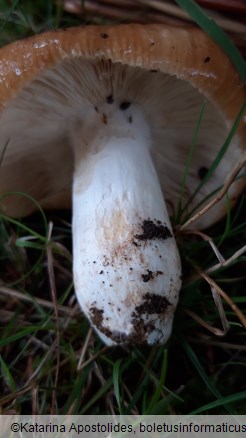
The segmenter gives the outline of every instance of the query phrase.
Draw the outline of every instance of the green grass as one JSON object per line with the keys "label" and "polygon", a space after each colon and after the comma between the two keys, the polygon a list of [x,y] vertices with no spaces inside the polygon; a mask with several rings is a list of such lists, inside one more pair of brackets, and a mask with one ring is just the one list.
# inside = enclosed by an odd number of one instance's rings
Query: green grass
{"label": "green grass", "polygon": [[[208,285],[197,273],[196,267],[205,270],[218,262],[208,242],[195,235],[178,234],[178,243],[182,259],[184,278],[172,336],[167,346],[149,348],[140,346],[132,347],[128,346],[111,349],[104,346],[95,334],[91,331],[76,302],[72,286],[71,217],[69,212],[44,212],[40,210],[26,219],[16,220],[0,215],[0,412],[80,414],[134,414],[180,414],[199,413],[244,414],[246,410],[246,391],[245,368],[246,350],[245,333],[234,311],[223,301],[226,316],[230,324],[230,331],[226,337],[216,337],[185,312],[190,310],[214,327],[221,327],[221,322]],[[15,39],[34,34],[49,28],[79,24],[81,20],[68,15],[50,1],[13,1],[11,8],[8,1],[2,1],[0,12],[0,45],[5,44]],[[246,231],[245,213],[246,200],[243,196],[232,212],[228,206],[227,217],[206,232],[227,260],[245,243]],[[245,277],[246,256],[244,252],[226,268],[217,269],[211,276],[242,310],[246,310]],[[48,234],[52,221],[53,229],[50,239]],[[184,168],[184,184],[187,170]],[[192,157],[192,149],[187,165]]]}
{"label": "green grass", "polygon": [[242,56],[239,50],[238,50],[222,28],[219,27],[213,19],[205,13],[201,7],[193,0],[175,0],[177,4],[181,7],[190,15],[194,22],[198,24],[224,51],[234,64],[238,71],[241,76],[242,80],[246,83],[246,66],[245,61]]}

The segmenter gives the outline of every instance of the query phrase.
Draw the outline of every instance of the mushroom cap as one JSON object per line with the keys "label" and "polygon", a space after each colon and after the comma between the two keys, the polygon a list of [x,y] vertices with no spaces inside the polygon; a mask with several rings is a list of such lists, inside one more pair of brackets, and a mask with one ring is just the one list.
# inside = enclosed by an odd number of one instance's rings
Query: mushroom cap
{"label": "mushroom cap", "polygon": [[[207,101],[192,162],[187,175],[184,202],[191,211],[221,185],[235,163],[245,159],[246,117],[242,118],[241,122],[226,153],[216,171],[201,189],[189,205],[189,199],[213,161],[226,138],[246,98],[246,88],[229,59],[203,32],[197,29],[190,30],[154,25],[127,24],[114,26],[90,26],[51,31],[12,43],[0,49],[0,156],[4,155],[0,172],[0,196],[10,191],[23,191],[34,197],[45,208],[66,208],[71,206],[71,186],[73,171],[73,153],[69,132],[80,110],[82,121],[87,107],[102,103],[110,94],[112,89],[118,101],[131,100],[142,107],[149,122],[153,138],[152,156],[156,166],[163,192],[172,213],[177,209],[185,166],[203,102]],[[24,216],[36,209],[36,205],[29,200],[20,196],[3,196],[0,206],[7,215]],[[223,200],[198,222],[201,228],[209,226],[226,212],[226,204]],[[229,190],[232,205],[245,185],[245,178],[241,177]]]}

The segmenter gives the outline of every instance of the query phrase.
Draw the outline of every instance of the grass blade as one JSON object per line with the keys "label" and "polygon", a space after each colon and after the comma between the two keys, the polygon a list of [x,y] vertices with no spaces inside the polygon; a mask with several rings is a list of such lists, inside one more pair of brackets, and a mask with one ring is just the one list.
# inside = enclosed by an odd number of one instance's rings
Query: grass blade
{"label": "grass blade", "polygon": [[114,391],[117,402],[119,409],[121,415],[123,415],[121,402],[120,393],[120,384],[119,386],[120,378],[120,373],[121,359],[118,359],[115,363],[113,369],[113,379]]}
{"label": "grass blade", "polygon": [[200,6],[199,6],[192,0],[175,0],[178,5],[189,14],[192,18],[223,50],[234,64],[240,75],[244,83],[246,83],[246,63],[243,58],[240,52],[236,47],[231,40],[227,35],[222,28],[217,25],[214,20],[207,15]]}
{"label": "grass blade", "polygon": [[190,166],[195,149],[197,143],[197,139],[200,129],[201,124],[203,117],[207,101],[205,101],[201,109],[198,120],[196,124],[195,130],[193,136],[187,160],[185,167],[184,173],[181,186],[179,202],[176,222],[179,223],[181,214],[182,212],[182,198],[185,190],[186,182]]}
{"label": "grass blade", "polygon": [[[246,110],[246,101],[245,101],[239,112],[235,121],[223,144],[214,160],[210,168],[201,182],[191,196],[183,209],[183,213],[184,212],[188,205],[193,200],[196,195],[200,190],[205,183],[207,182],[214,172],[216,168],[217,168],[228,149],[232,140],[233,136],[234,136]],[[195,210],[197,210],[198,206],[196,206],[189,214],[184,220],[184,222],[193,214]]]}
{"label": "grass blade", "polygon": [[155,414],[155,406],[158,402],[160,398],[161,392],[163,389],[164,384],[166,379],[168,362],[168,350],[166,349],[164,349],[162,366],[161,369],[161,373],[159,381],[155,391],[153,395],[149,406],[149,410],[148,415],[151,411],[151,414]]}
{"label": "grass blade", "polygon": [[[188,343],[184,341],[183,343],[183,347],[185,350],[193,365],[196,369],[206,386],[215,397],[220,400],[223,400],[223,397],[213,384],[210,379],[205,372],[196,355],[189,344]],[[225,403],[221,403],[230,414],[232,414],[232,413],[230,409]]]}
{"label": "grass blade", "polygon": [[40,327],[38,326],[30,326],[28,327],[27,327],[13,335],[7,337],[0,340],[0,347],[7,345],[30,334],[36,333],[36,332],[40,330]]}
{"label": "grass blade", "polygon": [[246,391],[244,391],[242,392],[236,393],[222,398],[222,399],[214,401],[203,406],[191,412],[191,415],[196,415],[209,410],[214,409],[218,407],[228,405],[228,404],[233,402],[237,402],[241,400],[246,400]]}
{"label": "grass blade", "polygon": [[9,368],[6,363],[3,359],[1,355],[0,356],[0,367],[2,371],[1,373],[3,377],[5,382],[12,391],[15,392],[17,388],[14,380]]}
{"label": "grass blade", "polygon": [[16,8],[20,0],[15,0],[12,5],[8,12],[8,13],[4,21],[0,27],[0,34],[4,29],[4,28],[9,20],[10,17],[12,13]]}

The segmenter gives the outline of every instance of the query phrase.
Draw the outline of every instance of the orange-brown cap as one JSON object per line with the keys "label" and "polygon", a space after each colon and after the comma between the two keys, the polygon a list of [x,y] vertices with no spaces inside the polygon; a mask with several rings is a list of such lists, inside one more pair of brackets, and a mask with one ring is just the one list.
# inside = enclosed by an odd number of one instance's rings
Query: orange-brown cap
{"label": "orange-brown cap", "polygon": [[[187,181],[185,196],[190,197],[216,156],[246,99],[246,88],[229,59],[202,31],[195,29],[191,30],[153,25],[126,24],[115,26],[91,26],[52,31],[12,43],[0,50],[0,106],[2,110],[0,122],[0,157],[5,149],[0,172],[0,194],[10,191],[25,191],[35,198],[45,207],[67,207],[70,202],[70,190],[73,168],[73,151],[70,142],[69,130],[74,116],[80,104],[96,106],[98,94],[99,104],[112,91],[122,101],[131,99],[142,107],[150,122],[150,129],[153,134],[153,158],[159,174],[163,191],[171,207],[175,209],[180,198],[180,188],[188,155],[203,103],[207,101]],[[219,167],[192,202],[191,209],[222,184],[231,167],[246,154],[246,121],[244,117]],[[9,196],[3,199],[2,204],[7,214],[24,215],[35,209],[35,205],[21,198]],[[202,222],[200,226],[206,226],[219,218],[224,207],[218,207],[210,217]],[[235,199],[243,185],[242,177],[231,190],[231,197]],[[60,103],[57,111],[56,98]],[[80,92],[82,98],[78,104]]]}

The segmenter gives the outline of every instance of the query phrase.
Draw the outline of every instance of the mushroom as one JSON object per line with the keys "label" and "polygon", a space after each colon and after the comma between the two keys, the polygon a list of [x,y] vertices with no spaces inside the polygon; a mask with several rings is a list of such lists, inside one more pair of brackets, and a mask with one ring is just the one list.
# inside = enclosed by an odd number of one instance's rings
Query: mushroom
{"label": "mushroom", "polygon": [[[104,342],[109,345],[129,342],[150,344],[165,343],[170,335],[181,283],[181,263],[169,217],[178,209],[184,170],[201,109],[206,100],[204,113],[191,163],[188,170],[183,198],[187,213],[192,211],[222,184],[234,164],[245,157],[245,118],[241,124],[220,164],[211,177],[193,197],[195,190],[211,165],[230,130],[245,99],[245,88],[231,63],[218,47],[201,31],[150,25],[127,24],[115,26],[90,26],[49,32],[10,44],[0,50],[0,84],[1,108],[0,131],[0,155],[2,159],[0,176],[1,209],[8,216],[26,216],[37,206],[25,197],[5,194],[11,191],[25,192],[38,201],[43,208],[70,207],[72,198],[73,267],[75,290],[82,309]],[[219,219],[227,209],[223,199],[195,224],[199,228],[207,227]],[[246,181],[240,178],[228,190],[232,206]]]}

